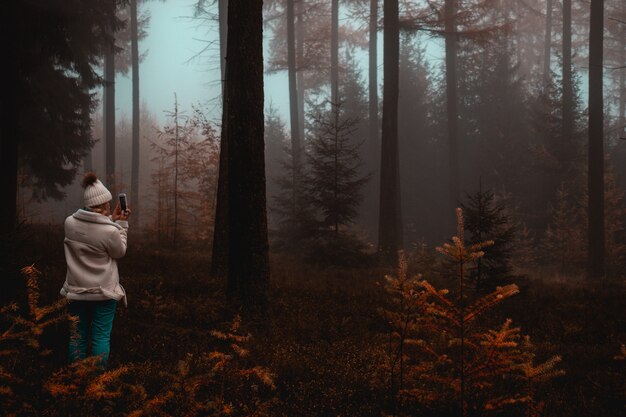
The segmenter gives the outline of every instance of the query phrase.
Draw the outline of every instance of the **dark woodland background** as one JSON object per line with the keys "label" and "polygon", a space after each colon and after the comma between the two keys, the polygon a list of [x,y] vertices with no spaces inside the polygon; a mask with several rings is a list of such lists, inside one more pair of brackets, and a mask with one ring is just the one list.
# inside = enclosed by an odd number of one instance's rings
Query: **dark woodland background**
{"label": "dark woodland background", "polygon": [[[0,138],[1,238],[0,403],[3,415],[260,416],[626,416],[626,286],[626,2],[619,0],[280,0],[200,0],[189,6],[194,21],[219,34],[219,45],[199,52],[220,62],[222,92],[220,117],[214,121],[208,108],[175,94],[169,109],[157,109],[141,101],[139,44],[150,30],[150,2],[102,0],[11,0],[0,5],[3,49]],[[129,307],[119,309],[113,330],[110,369],[102,373],[93,358],[68,366],[65,349],[72,322],[58,293],[65,275],[62,220],[82,206],[81,176],[93,169],[114,194],[128,192],[132,213],[127,256],[120,261],[121,281],[129,295]],[[287,116],[264,100],[264,75],[283,73],[290,106]],[[126,75],[132,79],[132,113],[116,119],[115,78]],[[165,110],[165,123],[155,115]]]}

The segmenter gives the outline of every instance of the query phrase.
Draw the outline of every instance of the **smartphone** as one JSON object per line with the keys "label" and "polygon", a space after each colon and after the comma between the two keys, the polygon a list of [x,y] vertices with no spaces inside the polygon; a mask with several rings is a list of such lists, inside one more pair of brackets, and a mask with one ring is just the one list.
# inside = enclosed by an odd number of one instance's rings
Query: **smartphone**
{"label": "smartphone", "polygon": [[127,197],[125,193],[121,193],[118,195],[120,207],[122,212],[125,212],[127,209]]}

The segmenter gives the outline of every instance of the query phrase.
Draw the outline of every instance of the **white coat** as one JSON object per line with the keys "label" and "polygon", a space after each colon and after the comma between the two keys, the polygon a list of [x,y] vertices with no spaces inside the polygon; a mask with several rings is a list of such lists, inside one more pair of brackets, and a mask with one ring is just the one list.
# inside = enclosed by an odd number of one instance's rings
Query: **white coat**
{"label": "white coat", "polygon": [[71,300],[103,300],[112,299],[119,300],[123,299],[126,305],[126,296],[124,288],[120,285],[118,269],[116,260],[124,256],[127,248],[127,238],[128,222],[120,220],[113,222],[110,218],[95,212],[80,209],[65,220],[65,236],[64,245],[67,268],[66,280],[60,292],[64,296]]}

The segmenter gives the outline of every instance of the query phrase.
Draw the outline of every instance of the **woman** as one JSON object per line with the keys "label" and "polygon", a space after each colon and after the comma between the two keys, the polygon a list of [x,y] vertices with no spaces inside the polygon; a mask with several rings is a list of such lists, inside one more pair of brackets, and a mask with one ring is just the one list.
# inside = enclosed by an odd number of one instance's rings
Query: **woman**
{"label": "woman", "polygon": [[123,257],[126,251],[129,210],[122,212],[118,203],[112,215],[110,202],[113,198],[111,194],[94,173],[86,173],[83,179],[82,185],[84,189],[84,208],[77,211],[65,220],[65,237],[64,244],[67,267],[66,280],[60,292],[69,300],[68,310],[71,315],[78,317],[77,331],[72,333],[69,344],[69,362],[86,357],[89,333],[91,333],[91,355],[102,357],[102,367],[106,368],[110,350],[110,335],[117,302],[123,299],[126,304],[126,294],[120,283],[116,259]]}

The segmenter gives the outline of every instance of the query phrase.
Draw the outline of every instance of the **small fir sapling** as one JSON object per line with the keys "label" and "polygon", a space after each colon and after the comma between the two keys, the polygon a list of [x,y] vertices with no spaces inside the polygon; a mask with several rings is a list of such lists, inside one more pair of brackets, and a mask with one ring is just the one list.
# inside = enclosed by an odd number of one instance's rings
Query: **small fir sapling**
{"label": "small fir sapling", "polygon": [[267,368],[249,363],[249,351],[246,345],[251,341],[250,334],[241,334],[241,319],[236,315],[227,331],[212,330],[211,333],[223,346],[210,352],[197,355],[188,354],[178,362],[173,372],[162,371],[161,376],[166,382],[161,391],[151,399],[146,401],[128,415],[130,417],[161,415],[166,416],[174,412],[178,415],[195,416],[215,416],[238,415],[270,415],[268,411],[271,402],[262,398],[275,389],[274,376]]}
{"label": "small fir sapling", "polygon": [[513,278],[510,265],[514,250],[515,229],[505,207],[504,203],[496,200],[495,194],[491,190],[483,191],[482,186],[473,194],[467,194],[467,204],[460,204],[463,210],[465,229],[469,236],[469,243],[474,244],[485,241],[493,241],[494,245],[483,248],[484,256],[477,258],[468,275],[469,280],[475,284],[476,288],[483,288],[510,282]]}
{"label": "small fir sapling", "polygon": [[407,272],[407,263],[404,252],[399,251],[399,264],[396,277],[386,274],[384,288],[389,297],[390,305],[386,308],[380,308],[379,312],[384,318],[388,324],[389,328],[388,364],[386,365],[390,373],[390,395],[395,399],[399,391],[404,389],[405,362],[408,356],[405,350],[407,345],[413,343],[421,313],[423,312],[428,294],[419,287],[421,275],[409,276]]}
{"label": "small fir sapling", "polygon": [[9,415],[20,415],[24,413],[38,415],[97,415],[96,409],[101,411],[107,400],[121,398],[119,378],[128,371],[126,367],[104,372],[101,370],[101,357],[90,357],[54,371],[49,359],[53,351],[42,346],[41,339],[45,332],[64,322],[69,323],[74,331],[77,319],[65,312],[66,298],[45,306],[39,306],[40,291],[39,286],[40,272],[32,265],[21,269],[21,274],[26,278],[27,300],[27,314],[20,314],[16,303],[8,304],[0,309],[3,319],[3,328],[0,334],[0,407]]}
{"label": "small fir sapling", "polygon": [[453,294],[446,290],[438,290],[426,280],[420,281],[419,277],[407,278],[405,261],[401,261],[397,277],[386,277],[386,290],[392,297],[391,309],[381,311],[392,328],[390,343],[390,371],[401,370],[401,386],[396,393],[404,403],[441,411],[455,403],[460,416],[496,413],[516,404],[526,404],[526,416],[533,416],[541,406],[535,399],[536,383],[561,374],[555,367],[561,358],[554,357],[539,365],[534,364],[534,354],[528,337],[522,340],[519,327],[512,327],[512,321],[508,318],[500,327],[492,328],[485,326],[484,320],[500,302],[520,292],[515,284],[507,285],[476,299],[471,299],[466,292],[468,267],[484,255],[483,249],[494,244],[490,241],[466,245],[464,241],[463,210],[457,209],[458,232],[451,242],[436,249],[452,261],[457,279]]}
{"label": "small fir sapling", "polygon": [[572,271],[572,267],[580,264],[586,259],[585,236],[585,222],[581,210],[580,205],[576,203],[570,195],[569,190],[563,182],[557,191],[557,197],[556,206],[550,208],[552,219],[545,233],[542,245],[542,251],[547,257],[544,262],[554,264],[561,276]]}

